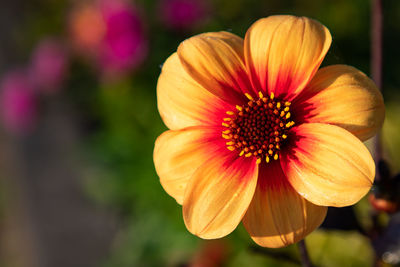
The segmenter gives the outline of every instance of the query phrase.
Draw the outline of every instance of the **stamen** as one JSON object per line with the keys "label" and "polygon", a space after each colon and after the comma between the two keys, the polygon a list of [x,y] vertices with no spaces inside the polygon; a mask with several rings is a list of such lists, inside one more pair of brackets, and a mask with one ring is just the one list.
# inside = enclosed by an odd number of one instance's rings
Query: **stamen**
{"label": "stamen", "polygon": [[230,135],[222,134],[222,137],[225,139],[229,139],[227,140],[231,139],[231,136]]}
{"label": "stamen", "polygon": [[245,96],[250,100],[253,101],[254,100],[252,96],[250,94],[246,93],[245,92]]}
{"label": "stamen", "polygon": [[223,118],[221,123],[224,128],[222,131],[222,138],[226,139],[226,145],[228,150],[233,151],[238,151],[238,156],[243,156],[248,158],[254,156],[257,164],[261,164],[262,162],[269,163],[271,159],[278,160],[282,145],[288,137],[288,130],[296,123],[290,119],[292,115],[289,111],[290,101],[279,101],[275,97],[274,92],[266,96],[260,91],[258,93],[258,99],[253,98],[249,93],[245,93],[246,98],[250,101],[242,105],[237,105],[235,110],[230,110],[226,111],[227,117]]}
{"label": "stamen", "polygon": [[274,94],[275,93],[271,92],[270,97],[271,100],[275,99],[274,98]]}

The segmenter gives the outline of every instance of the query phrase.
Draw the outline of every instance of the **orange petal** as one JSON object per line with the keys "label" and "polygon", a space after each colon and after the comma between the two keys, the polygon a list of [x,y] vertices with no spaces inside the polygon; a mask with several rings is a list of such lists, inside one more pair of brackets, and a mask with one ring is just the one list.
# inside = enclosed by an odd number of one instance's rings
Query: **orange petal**
{"label": "orange petal", "polygon": [[213,94],[231,103],[238,104],[245,100],[244,93],[251,92],[252,88],[245,68],[243,57],[243,39],[233,34],[226,32],[212,32],[198,35],[183,41],[178,48],[178,55],[185,69],[196,81]]}
{"label": "orange petal", "polygon": [[[214,123],[220,124],[222,119],[217,118],[220,114],[224,115],[228,105],[222,100],[205,89],[195,81],[191,77],[184,69],[176,53],[173,53],[166,61],[163,66],[162,71],[157,84],[157,101],[160,114],[167,127],[174,130],[197,125],[206,125]],[[222,108],[225,111],[219,112]]]}
{"label": "orange petal", "polygon": [[374,135],[382,126],[385,113],[385,109],[382,95],[373,82],[363,73],[352,67],[344,65],[334,65],[320,69],[307,87],[303,91],[299,98],[293,103],[294,113],[303,116],[303,121],[308,122],[316,122],[332,124],[342,127],[354,134],[362,140],[366,140]]}
{"label": "orange petal", "polygon": [[192,127],[181,130],[174,131],[170,130],[165,132],[156,139],[153,157],[156,171],[160,179],[161,184],[166,192],[170,195],[175,198],[178,203],[182,204],[186,186],[190,178],[198,167],[210,157],[218,146],[215,143],[219,135],[214,134],[215,129],[204,127]]}
{"label": "orange petal", "polygon": [[258,168],[255,158],[248,158],[238,157],[232,153],[225,153],[206,162],[195,172],[190,180],[186,189],[183,205],[183,215],[186,226],[190,232],[202,238],[207,239],[220,238],[232,232],[240,222],[246,211],[250,203],[254,193],[257,182]]}
{"label": "orange petal", "polygon": [[313,204],[302,197],[294,190],[283,173],[280,165],[278,161],[274,161],[268,164],[264,164],[260,165],[258,183],[254,197],[243,219],[243,222],[245,227],[254,241],[261,246],[274,248],[283,247],[298,242],[315,229],[322,223],[326,215],[327,207],[319,206]]}
{"label": "orange petal", "polygon": [[259,20],[253,24],[246,34],[245,39],[244,49],[246,65],[251,76],[252,82],[255,88],[269,93],[273,92],[276,96],[290,100],[304,88],[318,69],[331,44],[331,36],[327,28],[315,20],[303,17],[287,16],[271,16]]}
{"label": "orange petal", "polygon": [[287,151],[282,154],[281,165],[283,170],[289,181],[298,193],[311,202],[317,205],[342,207],[354,204],[362,198],[371,188],[375,175],[375,167],[374,162],[369,152],[360,140],[349,132],[340,127],[332,125],[316,123],[306,123],[292,129],[293,133],[290,138]]}

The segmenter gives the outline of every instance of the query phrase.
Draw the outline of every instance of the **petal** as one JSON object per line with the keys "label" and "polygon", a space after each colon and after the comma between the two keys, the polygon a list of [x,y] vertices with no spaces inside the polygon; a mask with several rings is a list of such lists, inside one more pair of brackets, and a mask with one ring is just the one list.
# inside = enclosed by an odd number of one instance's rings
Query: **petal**
{"label": "petal", "polygon": [[186,189],[183,205],[183,215],[186,226],[190,232],[202,238],[207,239],[220,238],[232,232],[240,222],[246,211],[250,203],[254,193],[257,182],[258,169],[255,158],[248,158],[238,157],[233,153],[227,153],[226,147],[224,151],[220,151],[220,155],[213,158],[205,163],[197,169],[190,180]]}
{"label": "petal", "polygon": [[243,39],[233,34],[226,32],[212,32],[198,35],[183,41],[178,48],[178,55],[185,69],[196,81],[213,94],[231,103],[238,104],[245,100],[244,93],[251,92],[252,88],[245,68],[243,57]]}
{"label": "petal", "polygon": [[170,130],[165,132],[156,139],[153,157],[156,171],[160,179],[161,184],[166,192],[170,195],[175,198],[178,203],[182,204],[186,186],[190,178],[198,167],[204,163],[216,149],[218,145],[219,136],[215,134],[215,129],[207,127],[190,127],[185,129],[174,131]]}
{"label": "petal", "polygon": [[319,206],[313,204],[302,197],[296,192],[288,182],[284,174],[278,161],[274,161],[268,164],[264,164],[260,165],[258,183],[254,197],[243,219],[243,222],[245,227],[254,241],[261,246],[274,248],[283,247],[298,242],[315,229],[322,223],[326,215],[327,207]]}
{"label": "petal", "polygon": [[349,132],[340,127],[332,125],[315,123],[306,123],[291,129],[293,132],[289,139],[288,149],[283,153],[281,162],[282,168],[289,181],[298,193],[308,200],[316,205],[341,207],[354,204],[362,198],[371,188],[375,175],[375,167],[374,162],[369,152],[360,140]]}
{"label": "petal", "polygon": [[278,97],[282,97],[286,95],[285,99],[291,99],[305,87],[319,67],[331,44],[331,36],[327,28],[315,20],[303,17],[287,16],[272,16],[259,20],[253,24],[246,34],[244,44],[244,49],[246,65],[254,87],[268,93],[274,92]]}
{"label": "petal", "polygon": [[206,125],[216,123],[220,124],[222,120],[217,117],[224,112],[218,112],[224,109],[228,104],[205,89],[195,81],[191,77],[184,69],[179,59],[178,55],[174,52],[166,61],[163,66],[162,71],[157,84],[157,97],[158,109],[163,120],[167,127],[174,130],[197,125]]}
{"label": "petal", "polygon": [[300,116],[303,122],[312,122],[333,124],[344,128],[352,133],[362,140],[366,140],[374,135],[382,126],[385,114],[385,109],[382,95],[373,82],[363,73],[352,67],[344,65],[333,65],[319,70],[308,86],[304,89],[302,93],[293,105],[294,110],[293,113]]}

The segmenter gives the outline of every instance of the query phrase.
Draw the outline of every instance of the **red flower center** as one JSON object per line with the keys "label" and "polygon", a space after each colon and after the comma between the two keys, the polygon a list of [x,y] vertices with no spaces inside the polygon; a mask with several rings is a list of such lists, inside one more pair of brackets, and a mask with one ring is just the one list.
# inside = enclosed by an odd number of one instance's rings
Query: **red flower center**
{"label": "red flower center", "polygon": [[228,149],[232,151],[238,151],[239,155],[247,157],[254,156],[257,158],[257,164],[264,160],[268,163],[271,159],[278,160],[279,154],[283,140],[287,138],[288,131],[295,123],[290,119],[291,115],[290,110],[291,102],[282,102],[275,98],[272,92],[269,98],[265,97],[259,91],[259,98],[255,99],[249,94],[245,94],[249,101],[247,104],[241,106],[237,105],[236,110],[225,112],[229,116],[223,119],[222,125],[226,128],[222,133],[222,137],[227,140],[226,144]]}

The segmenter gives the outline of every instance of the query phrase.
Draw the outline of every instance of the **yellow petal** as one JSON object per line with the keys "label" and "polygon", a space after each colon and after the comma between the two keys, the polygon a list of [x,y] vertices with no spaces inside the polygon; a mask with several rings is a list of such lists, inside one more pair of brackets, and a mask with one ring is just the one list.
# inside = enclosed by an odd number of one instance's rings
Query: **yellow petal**
{"label": "yellow petal", "polygon": [[276,96],[281,97],[287,95],[285,99],[291,99],[305,87],[319,67],[331,44],[331,36],[327,28],[315,20],[303,17],[287,16],[272,16],[259,20],[253,24],[246,34],[245,39],[244,49],[246,65],[251,76],[254,87],[265,92],[274,92]]}
{"label": "yellow petal", "polygon": [[198,35],[183,41],[178,48],[178,55],[186,71],[200,84],[209,91],[228,102],[237,104],[245,101],[244,93],[250,93],[252,88],[246,72],[243,57],[243,39],[233,34],[226,32],[212,32]]}
{"label": "yellow petal", "polygon": [[190,232],[202,238],[207,239],[220,238],[232,232],[240,222],[246,211],[250,203],[254,193],[257,181],[258,170],[255,158],[248,158],[238,157],[230,151],[228,155],[216,157],[206,162],[195,172],[190,180],[186,190],[183,205],[183,215],[186,226]]}
{"label": "yellow petal", "polygon": [[302,197],[294,190],[283,173],[280,165],[278,161],[273,162],[260,166],[259,173],[258,183],[254,197],[243,219],[243,224],[253,240],[261,246],[274,248],[283,247],[298,242],[315,229],[322,223],[326,215],[327,207],[318,206],[313,204]]}
{"label": "yellow petal", "polygon": [[156,171],[160,179],[161,184],[166,192],[170,195],[175,198],[178,203],[182,204],[186,186],[190,178],[197,168],[207,159],[212,155],[217,146],[213,143],[217,137],[210,128],[204,127],[190,127],[185,129],[174,131],[170,130],[165,132],[156,139],[153,157]]}
{"label": "yellow petal", "polygon": [[332,125],[316,123],[306,123],[291,129],[294,135],[290,137],[288,148],[282,155],[281,165],[283,170],[289,181],[298,193],[311,202],[317,205],[342,207],[354,204],[362,198],[371,188],[375,175],[375,167],[374,162],[369,152],[360,140],[349,132],[340,127]]}
{"label": "yellow petal", "polygon": [[166,61],[163,66],[162,71],[157,84],[157,102],[159,111],[162,118],[167,127],[173,130],[181,129],[186,127],[200,125],[206,125],[212,123],[220,123],[219,119],[215,117],[219,114],[218,110],[225,104],[224,101],[214,95],[205,89],[190,77],[190,75],[184,70],[180,61],[176,53],[173,53]]}
{"label": "yellow petal", "polygon": [[299,114],[303,110],[304,122],[312,122],[333,124],[344,128],[352,133],[364,141],[373,136],[382,126],[385,114],[385,109],[382,95],[373,82],[364,74],[358,70],[352,67],[344,65],[334,65],[320,69],[307,87],[303,91],[293,108],[297,108],[294,113]]}

